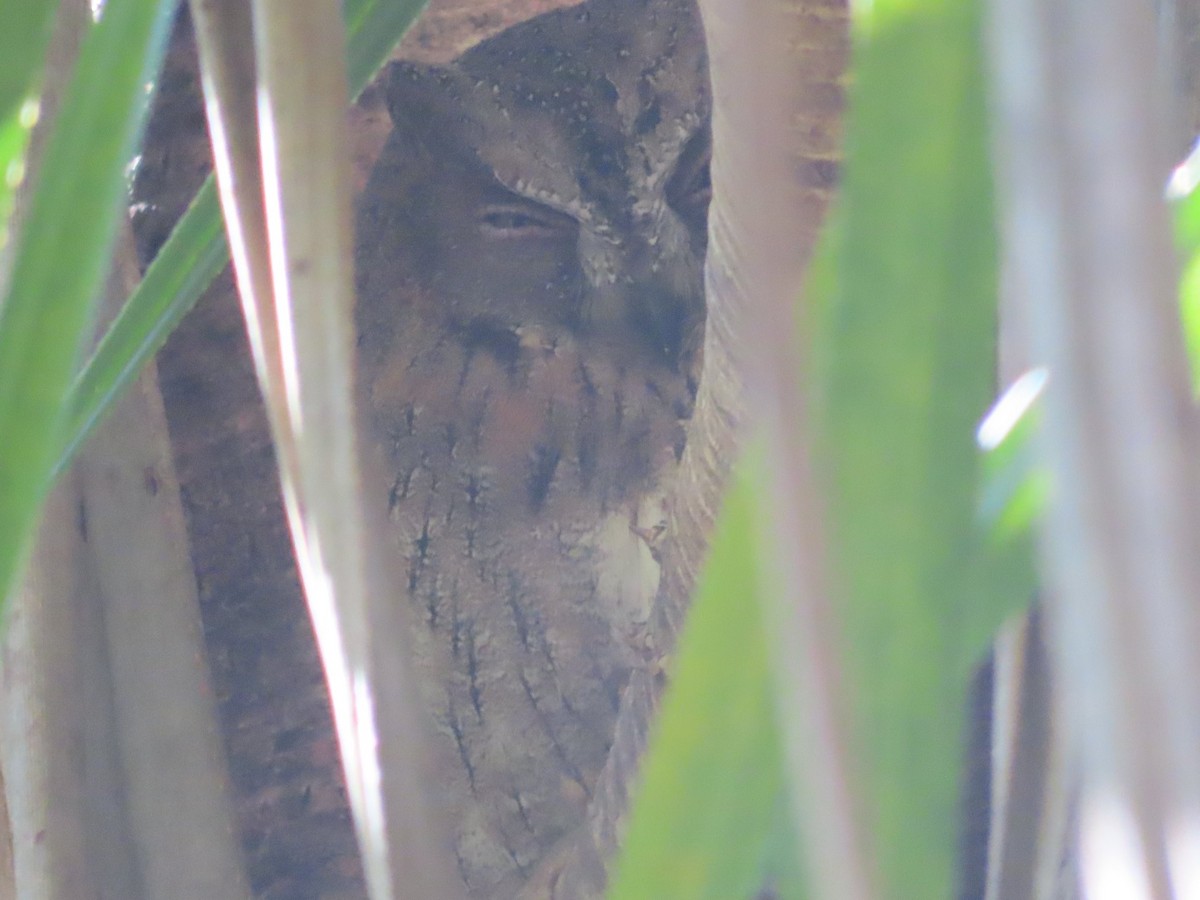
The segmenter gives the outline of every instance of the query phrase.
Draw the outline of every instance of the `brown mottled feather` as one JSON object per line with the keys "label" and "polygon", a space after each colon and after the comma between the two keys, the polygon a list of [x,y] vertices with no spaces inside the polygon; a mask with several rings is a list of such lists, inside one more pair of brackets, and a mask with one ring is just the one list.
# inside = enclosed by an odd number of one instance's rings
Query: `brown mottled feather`
{"label": "brown mottled feather", "polygon": [[640,635],[659,581],[654,546],[663,518],[661,499],[681,450],[694,395],[702,328],[708,98],[702,34],[692,5],[682,0],[595,0],[528,21],[478,46],[449,68],[395,67],[388,100],[396,125],[364,193],[358,221],[360,367],[368,438],[385,462],[392,546],[404,562],[395,597],[408,613],[422,692],[437,737],[435,795],[446,814],[462,875],[474,897],[512,897],[558,843],[583,825],[586,806],[610,748],[621,690],[640,657]]}

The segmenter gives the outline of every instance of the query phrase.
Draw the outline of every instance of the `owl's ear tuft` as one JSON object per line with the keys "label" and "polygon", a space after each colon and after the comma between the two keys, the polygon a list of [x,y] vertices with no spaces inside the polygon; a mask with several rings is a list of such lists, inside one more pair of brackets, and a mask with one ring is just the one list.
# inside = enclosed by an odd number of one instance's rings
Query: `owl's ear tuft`
{"label": "owl's ear tuft", "polygon": [[397,128],[419,134],[429,128],[433,121],[443,113],[452,97],[455,86],[452,74],[446,69],[404,61],[390,63],[386,78],[386,98],[390,117]]}

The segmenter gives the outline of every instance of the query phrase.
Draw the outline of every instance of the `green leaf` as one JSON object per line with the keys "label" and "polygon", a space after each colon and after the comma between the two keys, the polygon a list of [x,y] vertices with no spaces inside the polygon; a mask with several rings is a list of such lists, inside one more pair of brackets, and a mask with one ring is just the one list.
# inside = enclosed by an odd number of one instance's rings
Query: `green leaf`
{"label": "green leaf", "polygon": [[845,178],[835,243],[836,285],[817,337],[826,395],[817,403],[831,517],[838,599],[845,634],[844,659],[852,700],[868,823],[887,897],[950,897],[954,864],[958,776],[961,768],[968,677],[993,629],[1028,598],[1006,596],[1013,580],[985,578],[998,561],[982,549],[976,515],[980,460],[974,442],[975,426],[994,394],[997,273],[979,13],[974,0],[880,0],[858,8]]}
{"label": "green leaf", "polygon": [[[8,243],[13,192],[22,174],[22,159],[36,115],[22,107],[36,95],[35,86],[52,28],[57,4],[43,0],[5,0],[0,6],[0,254]],[[5,274],[0,270],[0,293],[4,288]]]}
{"label": "green leaf", "polygon": [[158,68],[174,4],[165,0],[108,0],[102,20],[88,32],[49,141],[22,234],[15,237],[15,257],[7,296],[0,310],[0,430],[4,451],[0,456],[0,598],[8,595],[60,445],[65,397],[85,335],[91,327],[94,304],[107,267],[125,188],[124,170],[133,154],[149,97],[146,87]]}
{"label": "green leaf", "polygon": [[[20,110],[14,110],[6,119],[0,119],[0,255],[4,254],[10,235],[13,193],[23,174],[23,157],[30,137],[31,123],[22,115]],[[0,256],[0,292],[6,280],[2,256]]]}
{"label": "green leaf", "polygon": [[[110,405],[133,380],[228,261],[229,253],[214,184],[210,176],[148,269],[145,276],[113,322],[78,377],[70,396],[70,418],[56,472],[62,470]],[[352,95],[360,93],[424,6],[424,0],[393,2],[385,0],[349,0],[344,11],[347,28],[349,75]]]}
{"label": "green leaf", "polygon": [[961,628],[963,655],[969,662],[979,659],[994,639],[999,624],[1012,615],[1025,611],[1036,595],[1039,583],[1036,562],[1035,527],[1050,497],[1050,477],[1036,443],[1041,423],[1040,399],[1048,375],[1043,368],[1022,374],[1002,395],[978,429],[978,441],[983,450],[981,461],[982,482],[978,492],[975,526],[971,536],[971,565]]}
{"label": "green leaf", "polygon": [[1174,172],[1167,192],[1173,203],[1176,242],[1184,262],[1180,286],[1181,315],[1185,340],[1191,366],[1194,393],[1200,394],[1200,188],[1200,143]]}
{"label": "green leaf", "polygon": [[995,543],[1030,533],[1047,500],[1049,493],[1049,474],[1033,442],[1041,423],[1039,401],[1047,379],[1046,370],[1040,368],[1024,374],[1002,395],[978,429],[979,442],[984,450],[984,481],[979,500],[978,525]]}
{"label": "green leaf", "polygon": [[74,384],[68,398],[68,422],[65,439],[52,474],[60,474],[103,415],[151,357],[216,276],[228,263],[230,258],[214,183],[211,176],[198,192],[131,297],[116,318]]}
{"label": "green leaf", "polygon": [[352,95],[357,97],[387,60],[398,42],[424,8],[428,0],[347,0],[344,11],[348,42],[347,72]]}
{"label": "green leaf", "polygon": [[650,897],[707,898],[751,898],[762,885],[768,859],[778,858],[779,836],[787,821],[778,808],[785,793],[756,568],[756,525],[760,517],[756,495],[762,480],[761,466],[745,466],[726,499],[692,609],[678,645],[671,684],[667,692],[653,742],[642,769],[643,784],[636,797],[624,849],[609,895],[610,900],[632,900]]}
{"label": "green leaf", "polygon": [[[10,120],[31,93],[35,76],[40,70],[53,26],[57,4],[46,0],[5,0],[0,6],[0,122]],[[0,165],[0,176],[5,170]]]}

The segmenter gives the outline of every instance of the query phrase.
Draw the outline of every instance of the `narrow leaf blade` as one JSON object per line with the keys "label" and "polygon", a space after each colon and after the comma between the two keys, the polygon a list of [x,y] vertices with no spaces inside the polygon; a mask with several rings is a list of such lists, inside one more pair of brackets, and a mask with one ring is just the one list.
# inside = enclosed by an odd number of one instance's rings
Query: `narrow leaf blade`
{"label": "narrow leaf blade", "polygon": [[858,11],[856,62],[836,257],[836,284],[816,357],[828,364],[821,410],[847,670],[850,676],[870,827],[887,897],[950,897],[954,865],[956,812],[968,680],[984,618],[999,622],[1008,611],[978,575],[976,508],[979,479],[974,430],[994,393],[996,260],[986,136],[979,12],[972,0],[881,0]]}
{"label": "narrow leaf blade", "polygon": [[726,498],[709,557],[674,662],[673,680],[667,692],[656,735],[643,768],[643,784],[636,801],[623,853],[609,897],[614,900],[650,897],[728,898],[754,896],[763,883],[768,858],[776,855],[780,797],[784,796],[780,742],[775,721],[756,566],[756,524],[760,518],[756,496],[762,477],[761,465],[746,467]]}
{"label": "narrow leaf blade", "polygon": [[59,449],[65,397],[106,268],[125,189],[124,170],[133,153],[148,100],[147,86],[161,59],[173,4],[163,0],[109,0],[103,17],[87,36],[52,133],[22,234],[16,237],[16,252],[8,293],[0,310],[0,429],[5,451],[0,456],[0,598],[8,594]]}
{"label": "narrow leaf blade", "polygon": [[[79,374],[69,396],[70,418],[55,471],[61,471],[111,404],[133,380],[230,259],[213,181],[210,175],[169,238]],[[348,65],[351,93],[357,97],[424,6],[424,0],[390,3],[383,0],[353,0],[344,7],[348,36]]]}

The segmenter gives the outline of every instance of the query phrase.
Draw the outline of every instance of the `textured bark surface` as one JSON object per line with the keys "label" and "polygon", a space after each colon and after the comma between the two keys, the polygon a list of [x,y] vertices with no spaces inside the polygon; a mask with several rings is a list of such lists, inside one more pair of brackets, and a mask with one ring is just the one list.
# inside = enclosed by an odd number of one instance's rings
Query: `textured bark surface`
{"label": "textured bark surface", "polygon": [[194,314],[184,322],[160,358],[160,378],[187,513],[206,636],[238,810],[239,827],[251,886],[256,896],[301,897],[359,893],[359,867],[322,672],[294,565],[276,481],[275,463],[249,360],[239,309],[228,276],[221,277]]}

